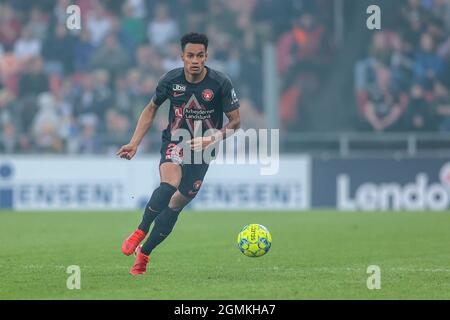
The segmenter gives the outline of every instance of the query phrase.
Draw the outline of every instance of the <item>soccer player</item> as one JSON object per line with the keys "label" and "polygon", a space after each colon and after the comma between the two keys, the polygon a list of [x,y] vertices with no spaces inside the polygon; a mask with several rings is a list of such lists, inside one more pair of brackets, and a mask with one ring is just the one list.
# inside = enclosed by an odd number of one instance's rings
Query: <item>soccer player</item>
{"label": "soccer player", "polygon": [[[144,274],[152,251],[158,245],[171,233],[181,211],[198,193],[208,168],[209,164],[203,160],[198,163],[193,161],[186,163],[182,161],[183,153],[203,152],[205,148],[225,138],[234,130],[238,129],[240,125],[239,104],[235,91],[229,78],[222,73],[205,66],[208,56],[208,39],[206,35],[195,33],[187,33],[181,39],[181,58],[185,67],[172,70],[167,73],[159,80],[155,94],[149,103],[142,112],[133,135],[129,144],[123,146],[118,150],[117,155],[128,160],[133,158],[142,139],[151,126],[159,106],[166,100],[170,100],[169,124],[162,134],[161,156],[159,169],[160,173],[160,185],[154,191],[146,206],[140,225],[122,244],[122,251],[126,256],[136,252],[136,260],[129,273],[135,275]],[[185,141],[191,150],[184,150],[179,148],[180,139],[175,139],[174,134],[181,129],[188,130],[191,134],[190,139]],[[197,121],[201,121],[202,133],[201,137],[194,136],[194,128],[198,128]],[[212,135],[202,136],[207,129],[217,129]],[[142,246],[138,246],[146,237],[153,222],[153,227],[147,239]],[[224,112],[229,122],[223,127],[223,116]]]}

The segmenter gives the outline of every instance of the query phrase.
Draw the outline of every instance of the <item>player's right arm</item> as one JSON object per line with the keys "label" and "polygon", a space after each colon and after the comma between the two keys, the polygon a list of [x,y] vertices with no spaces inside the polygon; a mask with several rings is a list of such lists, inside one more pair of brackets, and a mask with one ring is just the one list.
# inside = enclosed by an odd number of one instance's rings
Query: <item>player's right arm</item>
{"label": "player's right arm", "polygon": [[145,107],[140,116],[135,130],[133,135],[129,143],[123,146],[118,150],[117,155],[130,161],[136,153],[137,149],[143,138],[147,132],[150,128],[154,120],[158,107],[152,99],[149,104]]}

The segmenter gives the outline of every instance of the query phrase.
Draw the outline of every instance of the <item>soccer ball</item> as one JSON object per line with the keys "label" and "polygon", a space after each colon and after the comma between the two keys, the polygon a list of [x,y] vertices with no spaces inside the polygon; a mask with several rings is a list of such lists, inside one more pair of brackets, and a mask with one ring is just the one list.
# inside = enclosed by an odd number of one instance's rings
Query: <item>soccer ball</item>
{"label": "soccer ball", "polygon": [[237,239],[238,247],[243,254],[249,257],[259,257],[265,255],[269,250],[271,246],[272,240],[271,234],[267,228],[261,225],[257,224],[251,224],[243,227],[238,235]]}

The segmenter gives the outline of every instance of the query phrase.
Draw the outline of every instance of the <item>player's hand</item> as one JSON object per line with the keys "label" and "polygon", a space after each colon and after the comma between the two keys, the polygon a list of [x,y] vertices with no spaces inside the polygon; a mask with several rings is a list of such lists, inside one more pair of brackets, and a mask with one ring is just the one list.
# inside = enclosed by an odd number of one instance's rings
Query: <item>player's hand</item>
{"label": "player's hand", "polygon": [[132,144],[128,144],[121,147],[116,154],[117,155],[121,157],[119,158],[126,158],[124,159],[130,160],[133,158],[137,151],[137,146],[136,146]]}
{"label": "player's hand", "polygon": [[204,149],[213,142],[213,138],[210,136],[208,137],[198,137],[193,139],[189,141],[187,141],[188,145],[190,145],[191,149],[195,151],[200,151]]}

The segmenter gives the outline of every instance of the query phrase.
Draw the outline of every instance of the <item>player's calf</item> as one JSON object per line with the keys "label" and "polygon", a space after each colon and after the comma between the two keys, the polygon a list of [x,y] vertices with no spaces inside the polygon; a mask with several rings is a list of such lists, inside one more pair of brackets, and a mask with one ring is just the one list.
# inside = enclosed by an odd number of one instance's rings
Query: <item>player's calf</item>
{"label": "player's calf", "polygon": [[159,213],[168,206],[170,200],[175,192],[176,192],[177,188],[168,183],[162,182],[158,188],[154,191],[150,199],[145,208],[144,214],[141,222],[138,228],[147,234],[151,224]]}
{"label": "player's calf", "polygon": [[150,200],[146,206],[142,220],[137,230],[136,230],[123,242],[122,247],[122,252],[126,255],[130,255],[134,252],[137,247],[144,239],[149,230],[151,224],[160,213],[164,209],[166,208],[169,202],[176,190],[176,187],[164,182],[162,182],[158,188],[154,191]]}
{"label": "player's calf", "polygon": [[155,247],[165,240],[172,231],[177,220],[179,215],[180,211],[171,209],[170,207],[166,207],[157,217],[155,220],[155,224],[148,238],[144,244],[142,248],[142,254],[149,255]]}
{"label": "player's calf", "polygon": [[159,214],[155,220],[155,224],[148,238],[144,244],[142,248],[142,252],[147,255],[151,253],[153,249],[167,238],[172,231],[177,221],[179,214],[183,209],[193,198],[189,198],[180,193],[178,190],[172,197],[167,207]]}

